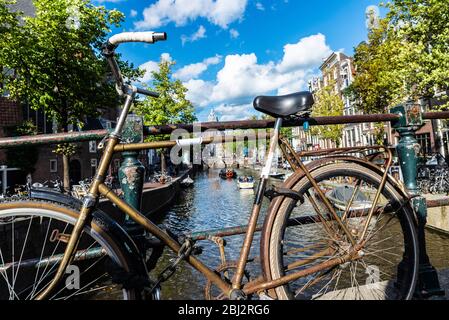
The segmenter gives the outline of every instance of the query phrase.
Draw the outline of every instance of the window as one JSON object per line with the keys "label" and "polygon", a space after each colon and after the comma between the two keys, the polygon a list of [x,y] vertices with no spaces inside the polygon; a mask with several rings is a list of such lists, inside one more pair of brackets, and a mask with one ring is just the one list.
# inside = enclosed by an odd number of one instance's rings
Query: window
{"label": "window", "polygon": [[91,159],[90,164],[91,162],[91,176],[94,176],[96,172],[97,168],[97,159]]}
{"label": "window", "polygon": [[97,146],[96,141],[89,141],[89,152],[92,153],[96,153],[97,151]]}
{"label": "window", "polygon": [[420,145],[421,148],[420,153],[422,155],[426,155],[431,153],[431,140],[430,133],[423,133],[425,134],[420,134],[416,136],[417,140]]}
{"label": "window", "polygon": [[57,160],[55,159],[51,159],[50,162],[50,172],[53,173],[57,172],[58,171],[57,168]]}

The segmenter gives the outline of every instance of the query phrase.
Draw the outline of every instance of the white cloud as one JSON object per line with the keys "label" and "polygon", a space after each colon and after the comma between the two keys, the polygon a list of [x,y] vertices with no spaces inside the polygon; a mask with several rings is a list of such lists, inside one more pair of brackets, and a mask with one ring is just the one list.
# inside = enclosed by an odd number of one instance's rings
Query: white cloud
{"label": "white cloud", "polygon": [[197,78],[199,76],[205,71],[207,70],[210,65],[215,65],[220,63],[222,59],[222,57],[218,55],[216,55],[216,56],[208,58],[199,63],[196,63],[188,65],[180,69],[173,74],[174,77],[181,80],[182,81],[186,81]]}
{"label": "white cloud", "polygon": [[231,37],[231,38],[235,39],[239,37],[240,33],[235,29],[231,29],[229,30]]}
{"label": "white cloud", "polygon": [[[196,106],[201,107],[216,104],[222,105],[221,109],[225,107],[248,105],[255,96],[263,94],[287,94],[307,89],[307,82],[314,74],[324,58],[332,52],[326,43],[324,35],[318,34],[301,39],[295,44],[289,44],[284,47],[284,55],[279,62],[271,61],[264,63],[259,63],[255,53],[247,54],[236,54],[226,56],[223,68],[218,72],[215,81],[205,81],[201,79],[190,79],[184,83],[189,90],[187,96]],[[295,57],[294,53],[301,55]]]}
{"label": "white cloud", "polygon": [[130,11],[130,17],[136,17],[138,13],[136,10],[132,9]]}
{"label": "white cloud", "polygon": [[261,11],[265,11],[265,7],[264,6],[261,2],[257,2],[256,5],[256,9]]}
{"label": "white cloud", "polygon": [[187,42],[194,42],[200,39],[205,38],[206,38],[206,31],[205,27],[201,25],[197,31],[191,35],[189,36],[183,35],[181,36],[182,44],[183,45]]}
{"label": "white cloud", "polygon": [[[154,61],[149,61],[139,66],[139,69],[146,71],[145,72],[144,76],[140,79],[142,82],[148,82],[152,80],[153,78],[152,72],[158,72],[159,70],[158,62]],[[172,57],[167,53],[163,53],[160,58],[160,61],[172,61]]]}
{"label": "white cloud", "polygon": [[184,85],[188,90],[186,94],[186,98],[192,102],[193,102],[196,107],[204,107],[208,105],[210,100],[210,92],[214,89],[214,84],[210,82],[199,79],[192,79],[184,83]]}
{"label": "white cloud", "polygon": [[144,19],[135,23],[136,29],[154,28],[158,28],[167,24],[173,22],[178,26],[182,26],[199,18],[205,18],[211,23],[226,29],[231,23],[242,18],[244,14],[247,4],[247,0],[159,0],[143,10],[143,15]]}
{"label": "white cloud", "polygon": [[281,72],[310,66],[320,64],[324,56],[328,56],[332,52],[330,48],[326,43],[325,35],[319,33],[318,34],[303,38],[297,44],[288,44],[284,46],[284,56],[279,66]]}
{"label": "white cloud", "polygon": [[213,109],[216,113],[220,114],[220,121],[232,121],[236,120],[247,119],[251,117],[254,113],[253,112],[253,105],[250,103],[251,104],[233,105],[222,104],[215,108]]}

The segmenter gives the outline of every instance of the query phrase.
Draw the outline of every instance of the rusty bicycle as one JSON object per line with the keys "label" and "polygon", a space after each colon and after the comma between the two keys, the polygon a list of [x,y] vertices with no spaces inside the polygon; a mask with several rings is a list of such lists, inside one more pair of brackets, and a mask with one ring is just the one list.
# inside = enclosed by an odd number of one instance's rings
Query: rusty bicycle
{"label": "rusty bicycle", "polygon": [[[127,143],[120,140],[124,124],[136,95],[141,94],[157,98],[159,94],[125,83],[115,59],[115,51],[119,44],[127,42],[153,43],[167,39],[165,33],[137,32],[113,35],[104,46],[103,53],[110,65],[120,94],[126,100],[116,126],[103,142],[104,146],[100,163],[87,195],[81,201],[62,195],[44,198],[32,197],[0,201],[0,299],[100,299],[104,298],[131,299],[159,299],[159,285],[174,273],[179,263],[186,262],[201,273],[208,281],[205,291],[207,299],[409,299],[413,296],[418,273],[418,249],[415,217],[409,195],[401,183],[388,174],[392,161],[392,152],[388,147],[376,146],[297,152],[279,132],[285,119],[305,120],[314,102],[311,92],[302,92],[280,97],[256,97],[254,107],[259,111],[276,118],[265,166],[262,171],[253,206],[246,226],[212,231],[177,235],[158,226],[122,199],[105,184],[107,170],[115,153],[177,146],[179,141]],[[130,218],[146,230],[139,239],[130,236],[114,218],[96,207],[100,196],[105,197]],[[294,172],[280,187],[269,187],[269,177],[275,150],[279,147]],[[219,245],[221,256],[218,267],[212,268],[202,263],[197,243],[204,240],[213,240]],[[223,236],[245,235],[238,260],[231,262],[224,260]],[[260,233],[260,277],[247,278],[246,269],[256,231]],[[165,245],[178,256],[156,279],[148,276]],[[212,138],[182,140],[184,144],[214,144]],[[266,197],[271,202],[264,221],[260,222],[262,203]],[[312,156],[320,158],[305,165],[303,159]],[[232,137],[224,137],[223,142],[231,141]]]}

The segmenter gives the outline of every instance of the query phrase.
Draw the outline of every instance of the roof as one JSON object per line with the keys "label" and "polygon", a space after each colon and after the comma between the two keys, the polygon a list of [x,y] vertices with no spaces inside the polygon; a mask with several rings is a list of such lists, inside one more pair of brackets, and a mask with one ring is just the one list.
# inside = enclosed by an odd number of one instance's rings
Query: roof
{"label": "roof", "polygon": [[319,68],[322,72],[333,59],[337,58],[338,61],[349,59],[350,58],[343,53],[341,52],[333,52],[332,54],[325,59]]}

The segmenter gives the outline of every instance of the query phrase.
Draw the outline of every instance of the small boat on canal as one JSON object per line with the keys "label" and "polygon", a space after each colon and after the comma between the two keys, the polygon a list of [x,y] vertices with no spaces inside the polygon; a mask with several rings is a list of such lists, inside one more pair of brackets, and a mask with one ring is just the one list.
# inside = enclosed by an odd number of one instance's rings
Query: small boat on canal
{"label": "small boat on canal", "polygon": [[239,189],[253,189],[254,187],[255,182],[254,177],[250,176],[240,176],[237,182]]}
{"label": "small boat on canal", "polygon": [[282,180],[284,179],[285,175],[284,173],[279,173],[275,172],[270,174],[270,178]]}
{"label": "small boat on canal", "polygon": [[225,179],[235,179],[237,178],[237,174],[235,170],[231,169],[222,169],[219,174],[220,178]]}
{"label": "small boat on canal", "polygon": [[[348,204],[353,196],[354,192],[354,187],[352,186],[345,185],[336,187],[330,190],[325,193],[326,196],[335,208],[342,211],[346,210]],[[372,201],[362,192],[358,190],[355,195],[350,209],[349,210],[350,212],[353,211],[365,210],[370,209],[372,205]]]}

